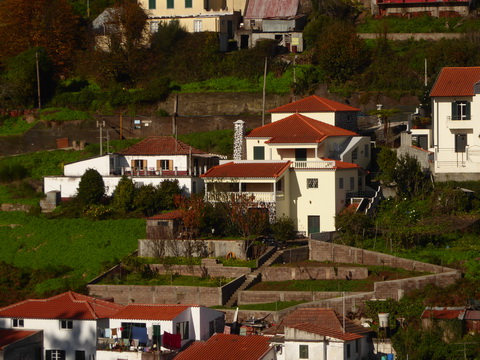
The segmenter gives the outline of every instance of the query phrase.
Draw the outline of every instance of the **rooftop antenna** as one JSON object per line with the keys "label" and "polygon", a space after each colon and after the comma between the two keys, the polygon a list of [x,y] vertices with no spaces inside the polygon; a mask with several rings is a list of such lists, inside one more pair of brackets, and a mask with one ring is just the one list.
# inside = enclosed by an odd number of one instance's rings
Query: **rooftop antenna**
{"label": "rooftop antenna", "polygon": [[425,86],[426,87],[428,83],[427,76],[427,58],[425,58],[425,78],[424,82]]}
{"label": "rooftop antenna", "polygon": [[267,57],[265,57],[264,75],[263,88],[263,97],[262,116],[262,126],[265,125],[265,107],[266,89],[266,85],[267,67]]}

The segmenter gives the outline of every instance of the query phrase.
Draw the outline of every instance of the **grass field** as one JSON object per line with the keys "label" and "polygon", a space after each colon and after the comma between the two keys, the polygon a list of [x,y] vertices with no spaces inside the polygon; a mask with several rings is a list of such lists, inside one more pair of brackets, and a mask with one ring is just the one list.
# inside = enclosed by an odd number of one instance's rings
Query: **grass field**
{"label": "grass field", "polygon": [[77,289],[99,274],[104,266],[121,259],[137,249],[137,239],[145,237],[145,221],[141,219],[109,220],[105,221],[91,221],[87,219],[48,219],[42,216],[34,217],[21,212],[0,212],[0,260],[21,268],[43,269],[47,270],[56,269],[62,276],[39,283],[35,289],[39,293],[65,288]]}

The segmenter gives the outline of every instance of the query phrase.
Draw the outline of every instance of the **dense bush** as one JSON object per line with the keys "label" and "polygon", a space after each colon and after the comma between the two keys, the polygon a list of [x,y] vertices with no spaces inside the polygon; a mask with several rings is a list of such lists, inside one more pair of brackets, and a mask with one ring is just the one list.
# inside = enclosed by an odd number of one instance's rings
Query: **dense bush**
{"label": "dense bush", "polygon": [[81,178],[77,191],[76,200],[85,207],[87,207],[90,205],[95,205],[100,203],[105,194],[105,187],[104,183],[103,178],[96,170],[92,169],[87,169]]}
{"label": "dense bush", "polygon": [[28,171],[26,167],[20,164],[10,163],[11,164],[5,163],[0,164],[0,183],[7,183],[15,181],[21,180],[28,176]]}

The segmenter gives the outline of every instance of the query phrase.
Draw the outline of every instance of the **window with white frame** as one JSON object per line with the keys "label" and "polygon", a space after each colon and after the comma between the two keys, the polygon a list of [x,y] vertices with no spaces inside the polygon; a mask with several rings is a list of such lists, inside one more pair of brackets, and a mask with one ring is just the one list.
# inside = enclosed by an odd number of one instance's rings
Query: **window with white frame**
{"label": "window with white frame", "polygon": [[24,327],[24,319],[13,319],[12,322],[12,326],[15,327]]}
{"label": "window with white frame", "polygon": [[184,340],[189,338],[189,321],[184,321],[186,322],[180,322],[176,324],[176,333],[181,335],[181,339]]}
{"label": "window with white frame", "polygon": [[163,170],[172,170],[173,168],[173,160],[160,160],[159,163],[159,167]]}
{"label": "window with white frame", "polygon": [[202,32],[203,30],[203,25],[202,20],[194,20],[194,32]]}
{"label": "window with white frame", "polygon": [[46,353],[46,360],[65,360],[65,351],[63,350],[47,350]]}
{"label": "window with white frame", "polygon": [[307,188],[311,189],[312,188],[318,188],[318,179],[316,178],[308,178],[307,181]]}
{"label": "window with white frame", "polygon": [[73,328],[73,321],[71,320],[60,320],[60,328],[68,330]]}
{"label": "window with white frame", "polygon": [[150,23],[150,33],[156,33],[158,32],[159,22],[157,21],[153,21],[151,22]]}

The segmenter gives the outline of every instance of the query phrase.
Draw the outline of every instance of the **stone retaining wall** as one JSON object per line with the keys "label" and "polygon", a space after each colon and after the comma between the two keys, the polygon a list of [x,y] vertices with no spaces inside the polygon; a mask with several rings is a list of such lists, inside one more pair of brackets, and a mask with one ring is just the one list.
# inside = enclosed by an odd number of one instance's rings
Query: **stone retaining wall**
{"label": "stone retaining wall", "polygon": [[262,281],[278,281],[301,280],[322,280],[343,279],[341,280],[350,279],[364,279],[368,277],[368,269],[363,267],[337,267],[339,268],[331,267],[280,267],[270,267],[262,272]]}
{"label": "stone retaining wall", "polygon": [[[239,297],[239,304],[247,304],[270,303],[278,301],[304,301],[311,302],[334,298],[342,296],[343,292],[321,292],[299,291],[243,291]],[[346,293],[350,295],[355,293]]]}
{"label": "stone retaining wall", "polygon": [[15,204],[4,203],[0,205],[0,211],[8,212],[19,211],[28,212],[30,211],[32,207],[31,205]]}
{"label": "stone retaining wall", "polygon": [[164,274],[171,271],[175,274],[190,276],[202,277],[209,276],[215,278],[219,278],[223,277],[228,278],[236,278],[247,274],[251,272],[251,269],[246,267],[224,267],[221,263],[217,266],[203,266],[197,265],[193,266],[185,265],[174,265],[167,270],[163,265],[159,264],[153,264],[149,267],[154,270],[160,274]]}

